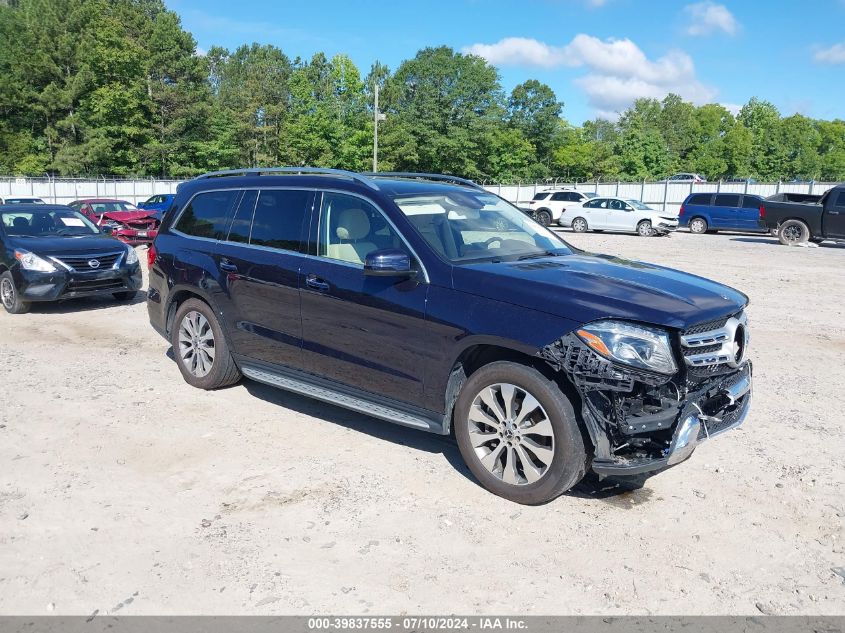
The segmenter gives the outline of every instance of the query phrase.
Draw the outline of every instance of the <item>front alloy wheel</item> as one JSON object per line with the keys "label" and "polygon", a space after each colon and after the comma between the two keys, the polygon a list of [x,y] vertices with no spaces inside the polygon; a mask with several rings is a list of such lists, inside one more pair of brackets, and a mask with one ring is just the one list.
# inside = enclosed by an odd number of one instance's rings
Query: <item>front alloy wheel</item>
{"label": "front alloy wheel", "polygon": [[493,493],[517,503],[538,504],[547,502],[575,485],[585,475],[587,460],[586,449],[572,405],[555,380],[533,367],[509,361],[496,361],[479,368],[470,375],[462,387],[455,405],[453,415],[455,436],[463,459],[480,484]]}
{"label": "front alloy wheel", "polygon": [[22,314],[28,312],[31,303],[21,300],[16,288],[14,282],[11,272],[7,271],[0,275],[0,302],[8,313],[13,314]]}
{"label": "front alloy wheel", "polygon": [[637,227],[637,233],[642,237],[650,237],[654,234],[654,230],[650,221],[646,220],[639,223]]}
{"label": "front alloy wheel", "polygon": [[480,462],[492,475],[509,485],[523,485],[536,482],[545,475],[554,458],[554,431],[548,416],[540,403],[530,393],[510,383],[496,383],[481,390],[473,401],[467,421],[471,443]]}

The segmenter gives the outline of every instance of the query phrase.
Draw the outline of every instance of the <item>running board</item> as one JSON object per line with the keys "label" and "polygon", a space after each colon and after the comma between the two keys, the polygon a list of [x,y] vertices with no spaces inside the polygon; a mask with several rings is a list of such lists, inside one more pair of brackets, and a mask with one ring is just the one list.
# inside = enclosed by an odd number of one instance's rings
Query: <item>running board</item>
{"label": "running board", "polygon": [[439,434],[446,434],[443,415],[423,410],[412,410],[390,402],[373,394],[343,389],[322,378],[298,372],[295,374],[242,361],[240,368],[243,375],[253,380],[335,405],[341,407],[404,426]]}

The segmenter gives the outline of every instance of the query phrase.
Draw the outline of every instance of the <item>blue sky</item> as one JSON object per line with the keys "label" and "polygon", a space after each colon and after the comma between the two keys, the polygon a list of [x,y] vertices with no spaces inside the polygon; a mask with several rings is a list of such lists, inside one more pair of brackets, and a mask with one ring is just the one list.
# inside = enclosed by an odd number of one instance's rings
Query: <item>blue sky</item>
{"label": "blue sky", "polygon": [[184,27],[193,33],[201,50],[216,44],[231,48],[253,41],[278,45],[289,57],[308,57],[318,51],[349,54],[364,76],[375,59],[393,68],[425,46],[445,45],[483,55],[498,67],[506,90],[531,77],[549,84],[564,103],[564,117],[576,124],[597,115],[612,116],[638,96],[661,97],[671,90],[696,103],[719,102],[733,108],[756,96],[774,102],[785,116],[797,112],[819,118],[845,118],[845,0],[722,0],[718,1],[618,0],[432,0],[427,2],[360,0],[269,1],[265,0],[166,0],[169,7],[181,15]]}

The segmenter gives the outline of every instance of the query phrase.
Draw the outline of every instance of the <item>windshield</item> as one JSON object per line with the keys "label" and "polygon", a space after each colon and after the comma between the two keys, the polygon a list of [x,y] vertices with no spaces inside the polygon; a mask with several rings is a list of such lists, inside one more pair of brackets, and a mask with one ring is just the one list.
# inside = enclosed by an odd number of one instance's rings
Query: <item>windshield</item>
{"label": "windshield", "polygon": [[626,202],[638,210],[652,210],[649,206],[637,200],[630,199],[626,201]]}
{"label": "windshield", "polygon": [[58,210],[25,212],[20,210],[10,211],[0,210],[0,222],[8,235],[12,235],[32,237],[48,237],[98,234],[99,230],[86,218],[74,210]]}
{"label": "windshield", "polygon": [[44,201],[39,198],[6,198],[6,204],[45,204]]}
{"label": "windshield", "polygon": [[109,212],[132,211],[139,210],[135,206],[127,202],[119,201],[112,201],[108,202],[94,202],[89,204],[95,214],[100,214]]}
{"label": "windshield", "polygon": [[589,199],[593,199],[599,196],[597,195],[599,194],[592,192],[582,192],[584,196],[585,196]]}
{"label": "windshield", "polygon": [[395,195],[394,200],[427,243],[444,258],[455,263],[526,258],[546,255],[566,254],[573,252],[564,241],[551,231],[541,226],[509,203],[495,195],[482,192],[470,192],[457,189],[446,193]]}

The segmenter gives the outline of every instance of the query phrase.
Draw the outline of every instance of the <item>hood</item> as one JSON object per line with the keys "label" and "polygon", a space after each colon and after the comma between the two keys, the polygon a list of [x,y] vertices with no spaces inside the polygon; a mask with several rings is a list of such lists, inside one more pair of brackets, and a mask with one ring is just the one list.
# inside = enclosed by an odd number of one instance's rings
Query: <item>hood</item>
{"label": "hood", "polygon": [[660,266],[603,255],[581,253],[515,262],[472,264],[454,267],[453,282],[455,289],[528,308],[542,311],[583,323],[602,318],[616,318],[680,329],[738,312],[748,303],[746,295],[727,286],[696,276]]}
{"label": "hood", "polygon": [[137,211],[119,211],[100,213],[95,214],[98,218],[101,214],[105,219],[109,219],[121,222],[128,222],[146,218],[155,218],[155,214],[153,211],[145,210],[139,210]]}
{"label": "hood", "polygon": [[119,252],[126,249],[125,245],[115,238],[102,234],[86,236],[61,236],[39,237],[7,236],[6,240],[9,250],[16,248],[24,249],[36,254],[52,256],[59,255],[77,255],[93,253],[102,253]]}

